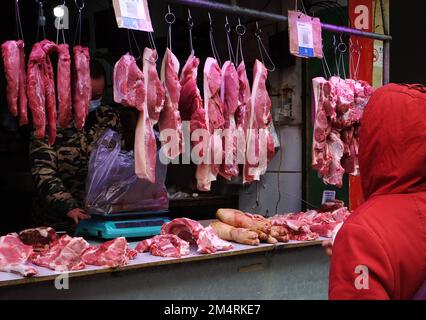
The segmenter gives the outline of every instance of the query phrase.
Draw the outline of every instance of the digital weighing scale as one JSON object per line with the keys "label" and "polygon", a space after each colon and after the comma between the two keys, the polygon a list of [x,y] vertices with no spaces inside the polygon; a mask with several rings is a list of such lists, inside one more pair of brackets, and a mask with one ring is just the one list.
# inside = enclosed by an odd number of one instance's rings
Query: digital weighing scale
{"label": "digital weighing scale", "polygon": [[161,228],[162,225],[170,221],[170,219],[166,217],[158,217],[158,215],[165,215],[170,211],[155,211],[157,212],[129,213],[105,214],[92,214],[92,218],[89,220],[84,220],[80,221],[76,228],[75,234],[79,236],[93,237],[105,239],[113,239],[118,237],[135,238],[142,238],[155,236],[160,234]]}

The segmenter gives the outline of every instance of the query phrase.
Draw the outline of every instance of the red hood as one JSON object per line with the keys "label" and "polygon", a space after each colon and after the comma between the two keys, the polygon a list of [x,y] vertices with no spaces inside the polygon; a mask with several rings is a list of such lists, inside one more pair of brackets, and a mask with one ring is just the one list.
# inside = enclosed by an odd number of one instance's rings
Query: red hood
{"label": "red hood", "polygon": [[361,126],[359,157],[362,185],[365,198],[367,199],[374,195],[415,193],[426,191],[426,88],[422,88],[423,92],[412,86],[390,84],[379,89],[374,93],[366,107]]}

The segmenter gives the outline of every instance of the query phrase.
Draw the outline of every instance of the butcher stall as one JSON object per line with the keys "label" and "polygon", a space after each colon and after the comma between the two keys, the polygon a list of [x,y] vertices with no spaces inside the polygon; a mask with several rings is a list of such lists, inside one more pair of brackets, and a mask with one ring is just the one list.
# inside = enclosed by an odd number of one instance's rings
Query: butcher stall
{"label": "butcher stall", "polygon": [[[332,244],[342,225],[363,200],[360,190],[358,156],[360,124],[365,107],[376,88],[389,82],[390,40],[387,18],[388,0],[371,0],[368,5],[377,9],[366,27],[357,25],[358,1],[243,1],[233,1],[181,0],[160,1],[134,0],[63,1],[37,0],[28,4],[10,0],[16,28],[1,45],[4,77],[5,116],[18,138],[17,145],[38,145],[38,166],[5,173],[1,191],[13,193],[25,185],[26,201],[13,201],[14,207],[4,209],[14,212],[0,229],[0,299],[327,299],[329,262],[323,246]],[[79,222],[71,228],[36,223],[37,209],[33,198],[44,198],[51,213],[70,203],[63,172],[85,166],[69,156],[83,140],[89,145],[84,178],[77,174],[68,180],[84,182],[74,193],[83,197],[81,213],[69,216]],[[112,107],[119,115],[121,127],[104,126],[101,133],[85,129],[100,105]],[[104,91],[98,97],[91,63],[98,60],[104,70]],[[70,133],[78,135],[71,145],[61,145]],[[47,175],[54,177],[47,186],[42,183]],[[373,47],[378,52],[373,65]],[[26,26],[36,21],[36,29]],[[52,190],[58,191],[53,202]]]}

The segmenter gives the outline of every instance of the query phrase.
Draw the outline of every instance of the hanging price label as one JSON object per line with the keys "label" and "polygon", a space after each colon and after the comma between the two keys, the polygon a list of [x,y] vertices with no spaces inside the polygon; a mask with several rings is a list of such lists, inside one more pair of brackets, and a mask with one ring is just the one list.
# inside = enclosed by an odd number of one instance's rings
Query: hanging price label
{"label": "hanging price label", "polygon": [[149,32],[153,32],[149,11],[147,0],[113,0],[113,5],[118,27]]}
{"label": "hanging price label", "polygon": [[288,17],[290,49],[290,53],[296,56],[304,58],[310,58],[314,57],[319,58],[323,58],[321,21],[317,18],[311,17],[303,13],[289,10]]}
{"label": "hanging price label", "polygon": [[313,31],[311,23],[301,22],[298,21],[297,24],[298,41],[299,53],[300,55],[308,57],[314,57]]}

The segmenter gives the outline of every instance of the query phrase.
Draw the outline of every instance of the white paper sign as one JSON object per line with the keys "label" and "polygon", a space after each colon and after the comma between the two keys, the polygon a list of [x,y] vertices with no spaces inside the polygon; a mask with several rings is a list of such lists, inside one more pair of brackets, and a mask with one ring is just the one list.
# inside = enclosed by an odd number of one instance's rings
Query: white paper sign
{"label": "white paper sign", "polygon": [[311,23],[303,22],[299,22],[298,20],[297,25],[298,38],[299,54],[300,54],[304,56],[312,57],[314,56],[313,31],[312,25]]}
{"label": "white paper sign", "polygon": [[153,32],[153,30],[149,13],[149,9],[147,4],[147,0],[113,0],[113,5],[116,18],[117,22],[119,28],[124,28],[138,30],[142,31]]}
{"label": "white paper sign", "polygon": [[333,202],[335,201],[336,193],[336,191],[326,190],[323,192],[322,203],[323,204]]}

